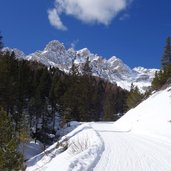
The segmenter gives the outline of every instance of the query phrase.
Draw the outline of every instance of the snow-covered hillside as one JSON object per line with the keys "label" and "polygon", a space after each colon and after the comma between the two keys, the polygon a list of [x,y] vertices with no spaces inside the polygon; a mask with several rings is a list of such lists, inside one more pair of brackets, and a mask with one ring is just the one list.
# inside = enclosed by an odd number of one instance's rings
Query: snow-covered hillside
{"label": "snow-covered hillside", "polygon": [[44,50],[40,51],[36,51],[36,52],[29,55],[24,55],[24,53],[19,50],[15,49],[13,49],[5,48],[11,51],[13,50],[16,54],[17,58],[23,58],[29,60],[34,60],[42,63],[48,66],[52,66],[57,67],[61,70],[67,73],[68,73],[72,65],[72,61],[73,62],[79,67],[80,74],[83,66],[86,61],[86,58],[89,57],[90,63],[90,64],[92,68],[93,75],[102,78],[111,82],[112,83],[116,83],[121,87],[128,90],[130,89],[131,83],[133,83],[138,86],[141,90],[145,90],[147,87],[151,85],[151,82],[154,76],[156,69],[146,69],[142,67],[139,67],[132,69],[125,64],[124,64],[122,60],[114,56],[108,59],[108,60],[104,57],[92,53],[86,48],[76,51],[72,48],[68,49],[65,48],[64,44],[59,42],[59,41],[54,40],[54,41],[49,42],[46,46]]}
{"label": "snow-covered hillside", "polygon": [[116,122],[115,125],[116,129],[118,126],[119,130],[121,130],[134,132],[150,134],[160,136],[158,135],[171,138],[171,87],[164,90],[160,91],[154,94],[135,108],[131,110],[125,115]]}
{"label": "snow-covered hillside", "polygon": [[166,89],[155,93],[150,97],[135,108],[126,113],[121,119],[114,123],[112,122],[104,122],[94,123],[94,122],[83,124],[70,133],[63,137],[59,144],[67,142],[67,147],[65,151],[61,153],[60,148],[56,148],[57,143],[53,145],[43,153],[33,158],[27,162],[28,167],[26,171],[33,171],[37,170],[42,171],[53,171],[57,170],[62,171],[115,171],[171,171],[171,111],[170,113],[171,106],[171,87]]}

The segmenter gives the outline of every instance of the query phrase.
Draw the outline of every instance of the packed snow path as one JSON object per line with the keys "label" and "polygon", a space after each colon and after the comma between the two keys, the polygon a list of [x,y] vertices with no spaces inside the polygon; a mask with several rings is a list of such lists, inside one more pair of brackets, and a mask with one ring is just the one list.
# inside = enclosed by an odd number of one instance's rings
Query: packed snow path
{"label": "packed snow path", "polygon": [[152,137],[139,134],[132,133],[128,131],[129,132],[123,132],[115,131],[114,128],[113,123],[92,123],[91,125],[100,135],[103,141],[104,145],[104,150],[100,159],[97,164],[93,170],[96,171],[171,171],[171,141]]}

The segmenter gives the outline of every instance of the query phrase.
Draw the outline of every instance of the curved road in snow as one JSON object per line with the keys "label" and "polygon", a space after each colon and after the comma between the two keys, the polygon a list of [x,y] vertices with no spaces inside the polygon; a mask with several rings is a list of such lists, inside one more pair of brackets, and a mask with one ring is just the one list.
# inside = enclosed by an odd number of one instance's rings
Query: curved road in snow
{"label": "curved road in snow", "polygon": [[103,141],[104,145],[104,150],[99,161],[93,170],[96,171],[171,171],[171,141],[165,141],[161,139],[151,137],[139,134],[135,134],[130,132],[114,132],[114,128],[112,123],[105,123],[92,123],[91,125],[97,132],[101,137]]}

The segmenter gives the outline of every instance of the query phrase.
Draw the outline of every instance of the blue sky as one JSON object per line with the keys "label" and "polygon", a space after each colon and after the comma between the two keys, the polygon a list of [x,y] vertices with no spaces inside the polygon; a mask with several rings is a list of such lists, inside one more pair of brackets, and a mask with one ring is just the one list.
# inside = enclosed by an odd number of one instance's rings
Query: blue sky
{"label": "blue sky", "polygon": [[[56,0],[56,5],[54,0],[0,0],[0,30],[3,34],[5,46],[11,47],[15,47],[23,51],[27,54],[31,53],[37,50],[42,50],[49,41],[56,39],[64,43],[67,48],[74,45],[76,50],[86,47],[92,52],[108,58],[114,55],[120,58],[131,67],[142,66],[149,68],[160,68],[160,60],[162,55],[166,37],[171,35],[171,0],[132,0],[132,2],[127,2],[130,0],[94,0],[92,5],[91,0],[76,0],[74,5],[73,3],[68,4],[69,1],[65,0]],[[90,5],[94,7],[92,10]],[[71,3],[74,0],[70,0]]]}

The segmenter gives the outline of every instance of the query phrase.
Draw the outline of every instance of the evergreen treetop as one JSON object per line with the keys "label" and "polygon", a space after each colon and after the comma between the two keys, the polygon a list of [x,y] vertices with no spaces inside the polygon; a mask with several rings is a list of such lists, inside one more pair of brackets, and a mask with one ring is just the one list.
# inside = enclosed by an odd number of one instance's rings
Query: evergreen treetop
{"label": "evergreen treetop", "polygon": [[162,69],[166,69],[170,64],[171,66],[171,38],[169,37],[167,37],[166,41],[166,45],[164,49],[164,53],[161,61]]}
{"label": "evergreen treetop", "polygon": [[131,88],[129,93],[128,94],[127,103],[128,109],[130,109],[136,107],[143,99],[143,94],[141,94],[141,93],[138,88],[139,87],[132,85],[134,84],[131,84]]}
{"label": "evergreen treetop", "polygon": [[2,40],[3,38],[0,31],[0,51],[3,47],[3,41]]}
{"label": "evergreen treetop", "polygon": [[88,56],[85,63],[85,64],[83,68],[83,75],[89,76],[92,75],[92,69],[90,65],[90,61]]}
{"label": "evergreen treetop", "polygon": [[162,58],[161,61],[161,67],[160,71],[155,73],[155,76],[152,82],[152,88],[153,90],[157,90],[161,88],[167,81],[171,76],[171,38],[169,37],[167,37],[166,41],[166,45],[164,49],[164,53]]}
{"label": "evergreen treetop", "polygon": [[78,76],[79,74],[78,66],[75,66],[77,65],[73,62],[75,61],[72,61],[72,65],[70,69],[70,74],[73,76]]}

